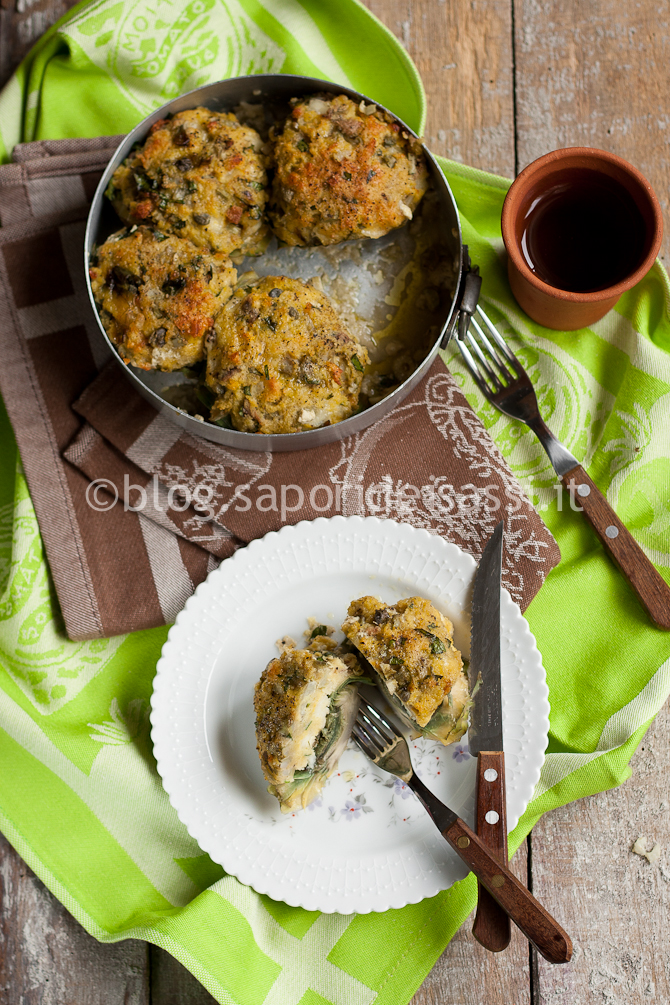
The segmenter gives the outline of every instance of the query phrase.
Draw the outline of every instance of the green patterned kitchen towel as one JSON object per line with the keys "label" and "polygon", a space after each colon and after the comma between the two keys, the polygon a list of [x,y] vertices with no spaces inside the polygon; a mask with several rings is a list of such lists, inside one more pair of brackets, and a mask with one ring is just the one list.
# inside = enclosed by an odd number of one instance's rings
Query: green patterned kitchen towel
{"label": "green patterned kitchen towel", "polygon": [[[398,1005],[407,1001],[475,904],[472,877],[433,899],[382,915],[332,916],[288,908],[242,886],[202,854],[171,808],[156,772],[148,734],[148,707],[154,669],[166,633],[164,628],[106,640],[72,644],[64,634],[11,428],[3,412],[0,426],[0,827],[26,861],[91,934],[106,942],[135,936],[164,947],[192,971],[222,1004],[264,1005]],[[350,84],[390,107],[421,132],[425,105],[417,72],[393,36],[354,0],[193,0],[174,5],[137,0],[95,0],[78,6],[42,38],[0,96],[0,129],[6,153],[20,140],[119,133],[175,94],[221,77],[244,73],[279,71],[309,74]],[[507,285],[498,220],[508,181],[443,161],[462,215],[464,236],[483,272],[486,306],[531,373],[546,420],[590,473],[666,579],[670,580],[670,332],[668,276],[659,264],[599,324],[570,335],[543,329],[519,312]],[[533,800],[510,840],[514,850],[543,811],[625,781],[631,755],[670,690],[670,634],[654,628],[582,516],[571,509],[532,433],[485,404],[452,352],[447,362],[562,548],[562,559],[526,613],[547,669],[552,708],[549,753]]]}

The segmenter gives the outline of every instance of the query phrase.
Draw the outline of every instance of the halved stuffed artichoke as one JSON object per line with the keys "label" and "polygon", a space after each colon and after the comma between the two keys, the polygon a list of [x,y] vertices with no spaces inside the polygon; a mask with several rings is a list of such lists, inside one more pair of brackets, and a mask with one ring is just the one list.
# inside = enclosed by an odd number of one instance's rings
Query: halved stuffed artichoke
{"label": "halved stuffed artichoke", "polygon": [[467,730],[471,698],[460,652],[453,645],[453,625],[429,601],[421,597],[405,598],[392,607],[370,595],[351,602],[342,630],[347,638],[369,662],[375,673],[375,681],[414,736],[423,735],[447,745],[460,739]]}
{"label": "halved stuffed artichoke", "polygon": [[287,648],[268,664],[255,688],[256,736],[263,771],[270,784],[267,790],[278,798],[282,812],[287,813],[304,808],[317,797],[329,776],[334,772],[351,733],[358,706],[357,687],[361,680],[361,669],[355,657],[350,654],[337,655],[324,646],[305,649]]}

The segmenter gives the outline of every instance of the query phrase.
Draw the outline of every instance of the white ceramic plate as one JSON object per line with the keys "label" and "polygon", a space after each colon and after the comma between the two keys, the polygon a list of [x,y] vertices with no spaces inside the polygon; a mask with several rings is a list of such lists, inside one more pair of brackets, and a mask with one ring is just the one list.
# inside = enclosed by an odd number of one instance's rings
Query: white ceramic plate
{"label": "white ceramic plate", "polygon": [[[160,776],[178,815],[204,851],[245,884],[275,899],[310,910],[341,913],[382,911],[431,897],[465,876],[468,871],[441,836],[411,791],[350,746],[319,799],[306,810],[284,817],[267,789],[255,745],[253,688],[267,662],[277,654],[274,641],[286,633],[301,641],[309,616],[332,626],[342,622],[351,600],[370,593],[391,604],[411,594],[427,597],[455,623],[455,644],[468,656],[470,592],[476,564],[472,557],[436,535],[388,520],[336,517],[291,525],[250,544],[210,574],[188,601],[169,634],[158,666],[152,701],[152,735]],[[513,830],[527,805],[540,774],[548,732],[548,693],[540,653],[517,605],[503,589],[501,603],[502,689],[506,763],[508,828]],[[410,745],[416,771],[438,796],[473,825],[475,766],[465,739],[449,748],[423,739]]]}

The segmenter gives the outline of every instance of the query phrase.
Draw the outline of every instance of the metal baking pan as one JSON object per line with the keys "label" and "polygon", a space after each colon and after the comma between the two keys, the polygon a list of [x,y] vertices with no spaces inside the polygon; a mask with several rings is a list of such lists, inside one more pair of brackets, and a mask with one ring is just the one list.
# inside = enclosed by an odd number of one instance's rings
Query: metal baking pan
{"label": "metal baking pan", "polygon": [[[116,360],[138,392],[160,412],[189,433],[229,447],[255,451],[291,451],[316,447],[360,432],[387,414],[404,399],[429,370],[441,344],[448,338],[461,292],[465,258],[456,203],[444,175],[430,152],[423,146],[434,194],[441,243],[450,257],[454,285],[439,305],[439,314],[431,328],[435,328],[435,338],[426,356],[391,394],[339,423],[311,430],[284,434],[259,434],[228,429],[200,420],[165,400],[159,392],[169,380],[168,374],[136,369],[123,363],[101,323],[89,281],[89,261],[92,250],[122,225],[104,194],[113,173],[129,154],[134,144],[145,139],[152,124],[165,116],[202,105],[217,111],[231,111],[241,103],[262,104],[269,109],[288,109],[289,99],[317,93],[344,94],[358,103],[362,101],[388,111],[367,96],[341,85],[318,79],[293,75],[269,74],[233,78],[198,88],[167,103],[149,115],[128,134],[116,150],[99,183],[91,205],[86,228],[84,262],[88,293],[102,336],[110,347]],[[383,238],[363,242],[367,245],[397,240],[404,227]],[[416,136],[406,124],[389,112],[403,129]],[[261,269],[263,260],[262,256],[251,265]],[[293,275],[287,267],[284,274]]]}

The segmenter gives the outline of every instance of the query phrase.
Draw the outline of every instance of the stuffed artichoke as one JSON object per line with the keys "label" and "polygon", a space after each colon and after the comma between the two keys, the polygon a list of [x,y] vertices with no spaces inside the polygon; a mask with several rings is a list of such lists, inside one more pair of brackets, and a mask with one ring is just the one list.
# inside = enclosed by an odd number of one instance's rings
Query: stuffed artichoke
{"label": "stuffed artichoke", "polygon": [[255,699],[257,747],[265,777],[270,783],[268,790],[278,798],[282,812],[287,813],[304,808],[317,797],[329,776],[334,772],[350,736],[358,706],[357,689],[361,679],[361,669],[355,657],[326,650],[288,648],[268,664],[255,688]]}
{"label": "stuffed artichoke", "polygon": [[423,735],[447,745],[460,739],[467,729],[471,699],[460,653],[453,644],[453,625],[429,601],[420,597],[405,598],[392,607],[371,596],[366,596],[351,603],[341,631],[369,662],[375,674],[377,684],[405,724],[412,730],[413,735]]}

